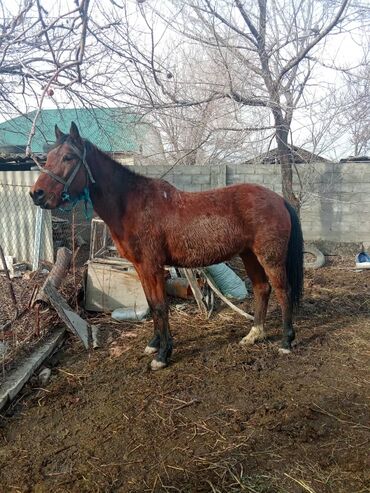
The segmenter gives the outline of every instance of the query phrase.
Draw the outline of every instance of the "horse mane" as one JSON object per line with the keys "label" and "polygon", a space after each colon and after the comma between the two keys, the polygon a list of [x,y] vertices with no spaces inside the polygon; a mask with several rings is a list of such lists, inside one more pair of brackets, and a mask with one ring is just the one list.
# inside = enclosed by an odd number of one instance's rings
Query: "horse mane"
{"label": "horse mane", "polygon": [[[96,161],[99,159],[110,165],[114,170],[115,178],[119,179],[121,178],[127,183],[128,181],[132,183],[133,182],[142,179],[146,178],[133,170],[129,169],[129,167],[125,165],[120,163],[109,155],[108,153],[100,149],[92,143],[87,139],[82,139],[86,150],[86,155],[87,159],[89,156]],[[71,144],[75,145],[72,139],[69,134],[63,134],[54,144],[49,147],[48,152],[64,144]]]}
{"label": "horse mane", "polygon": [[115,177],[119,181],[121,177],[126,183],[129,182],[133,183],[134,182],[146,178],[125,165],[120,163],[108,154],[107,152],[103,151],[86,139],[83,140],[86,150],[86,157],[95,160],[95,162],[100,161],[104,161],[104,166],[111,166],[114,173]]}

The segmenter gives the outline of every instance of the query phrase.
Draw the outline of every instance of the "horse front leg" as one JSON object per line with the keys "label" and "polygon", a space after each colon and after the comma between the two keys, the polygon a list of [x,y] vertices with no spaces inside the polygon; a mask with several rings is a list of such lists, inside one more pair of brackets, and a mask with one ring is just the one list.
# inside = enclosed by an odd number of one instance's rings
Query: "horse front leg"
{"label": "horse front leg", "polygon": [[156,370],[161,369],[167,366],[172,352],[173,346],[172,337],[169,329],[168,314],[168,307],[166,297],[165,288],[164,269],[153,270],[142,265],[136,265],[137,271],[143,286],[144,291],[150,308],[152,313],[154,325],[154,336],[148,344],[144,351],[148,354],[152,354],[157,353],[151,364],[151,369]]}

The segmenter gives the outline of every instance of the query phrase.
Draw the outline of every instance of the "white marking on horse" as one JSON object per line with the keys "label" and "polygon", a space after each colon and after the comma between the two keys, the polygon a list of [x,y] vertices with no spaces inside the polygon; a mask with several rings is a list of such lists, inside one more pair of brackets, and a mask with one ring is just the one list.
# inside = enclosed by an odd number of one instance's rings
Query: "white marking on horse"
{"label": "white marking on horse", "polygon": [[289,349],[283,348],[279,348],[278,351],[281,354],[290,354],[291,352],[291,350]]}
{"label": "white marking on horse", "polygon": [[158,348],[150,346],[146,346],[144,350],[144,353],[147,354],[153,354],[158,352]]}
{"label": "white marking on horse", "polygon": [[256,341],[263,340],[266,336],[263,325],[256,325],[258,326],[253,326],[250,331],[240,342],[241,345],[251,345],[255,343]]}
{"label": "white marking on horse", "polygon": [[158,361],[155,359],[154,358],[151,362],[151,369],[155,371],[163,368],[167,366],[167,364],[163,362],[159,361]]}
{"label": "white marking on horse", "polygon": [[165,190],[163,193],[164,198],[167,199],[167,193]]}

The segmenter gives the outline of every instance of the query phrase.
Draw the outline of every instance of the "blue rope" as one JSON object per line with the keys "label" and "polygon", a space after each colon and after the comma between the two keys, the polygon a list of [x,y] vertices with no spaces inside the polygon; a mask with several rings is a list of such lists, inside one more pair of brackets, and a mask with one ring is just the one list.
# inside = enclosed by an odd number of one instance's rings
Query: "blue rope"
{"label": "blue rope", "polygon": [[59,210],[63,212],[71,212],[76,206],[79,202],[84,201],[85,211],[84,209],[85,216],[87,220],[91,220],[93,216],[93,206],[90,195],[88,187],[85,187],[81,193],[76,197],[72,198],[68,192],[62,192],[62,200],[71,204],[70,208],[60,207],[59,206]]}

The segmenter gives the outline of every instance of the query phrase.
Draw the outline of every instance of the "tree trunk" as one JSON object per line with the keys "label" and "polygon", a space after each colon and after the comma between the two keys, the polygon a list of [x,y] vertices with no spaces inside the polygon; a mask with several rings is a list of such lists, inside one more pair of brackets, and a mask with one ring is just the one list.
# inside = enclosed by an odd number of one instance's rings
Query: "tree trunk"
{"label": "tree trunk", "polygon": [[288,134],[289,130],[285,124],[282,116],[275,113],[276,137],[278,152],[278,157],[281,169],[282,187],[282,192],[283,196],[294,208],[299,215],[300,207],[300,203],[293,190],[293,171],[292,167],[293,159],[292,151],[288,143]]}

